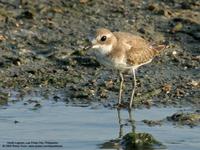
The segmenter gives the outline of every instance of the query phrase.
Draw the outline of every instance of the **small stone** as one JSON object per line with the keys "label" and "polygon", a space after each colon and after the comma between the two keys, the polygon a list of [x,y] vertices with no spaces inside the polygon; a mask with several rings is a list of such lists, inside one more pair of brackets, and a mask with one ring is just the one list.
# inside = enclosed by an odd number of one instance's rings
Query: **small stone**
{"label": "small stone", "polygon": [[148,6],[148,9],[151,11],[155,10],[157,7],[155,4],[152,4]]}
{"label": "small stone", "polygon": [[177,51],[173,51],[172,53],[174,56],[177,55]]}
{"label": "small stone", "polygon": [[20,17],[28,19],[33,19],[33,15],[34,17],[33,13],[27,10],[23,12],[22,13]]}
{"label": "small stone", "polygon": [[172,12],[168,10],[164,9],[161,9],[157,11],[157,14],[164,15],[166,17],[170,17],[172,14]]}
{"label": "small stone", "polygon": [[5,36],[4,35],[0,35],[0,42],[6,40]]}
{"label": "small stone", "polygon": [[103,98],[107,98],[108,96],[108,90],[102,88],[101,90],[100,88],[99,95],[102,99]]}
{"label": "small stone", "polygon": [[143,122],[149,126],[154,126],[158,125],[161,126],[162,125],[160,120],[158,121],[148,120],[144,120],[141,122]]}
{"label": "small stone", "polygon": [[185,95],[185,94],[184,90],[177,88],[176,91],[176,96],[180,97]]}
{"label": "small stone", "polygon": [[36,108],[39,108],[43,106],[39,103],[37,103],[33,106]]}
{"label": "small stone", "polygon": [[190,9],[191,8],[190,3],[186,2],[183,2],[180,4],[182,9]]}
{"label": "small stone", "polygon": [[196,87],[200,85],[200,81],[197,81],[193,80],[189,83],[188,84],[194,87]]}
{"label": "small stone", "polygon": [[114,84],[113,80],[108,80],[110,81],[106,81],[105,84],[106,89],[112,89],[114,85]]}
{"label": "small stone", "polygon": [[15,124],[19,123],[19,121],[15,120],[14,122]]}
{"label": "small stone", "polygon": [[170,84],[165,84],[162,89],[164,92],[169,93],[170,93],[171,89],[172,89],[172,85]]}
{"label": "small stone", "polygon": [[171,33],[174,33],[182,30],[183,26],[183,24],[179,22],[180,23],[178,23],[173,27],[171,31],[173,32]]}
{"label": "small stone", "polygon": [[147,33],[146,32],[144,28],[140,28],[139,30],[138,28],[138,32],[142,33],[143,34]]}

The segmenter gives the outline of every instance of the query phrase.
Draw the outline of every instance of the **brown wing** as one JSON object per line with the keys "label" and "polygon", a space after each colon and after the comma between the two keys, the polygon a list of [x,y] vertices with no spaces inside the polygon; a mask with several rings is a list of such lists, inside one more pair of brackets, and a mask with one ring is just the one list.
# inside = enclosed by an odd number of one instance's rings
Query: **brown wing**
{"label": "brown wing", "polygon": [[146,41],[144,39],[139,36],[135,36],[131,34],[123,32],[114,32],[114,34],[117,38],[117,39],[121,41],[121,43],[125,45],[124,47],[128,47],[126,51],[127,60],[127,64],[132,65],[137,65],[145,63],[149,61],[158,54],[165,48],[165,45],[159,45],[153,44],[153,45]]}
{"label": "brown wing", "polygon": [[146,63],[152,59],[157,55],[161,52],[160,51],[164,49],[165,47],[165,45],[151,45],[146,43],[146,44],[143,43],[143,45],[138,45],[142,43],[142,42],[138,42],[137,46],[132,46],[130,50],[128,50],[126,54],[127,54],[127,63],[130,65],[139,65],[145,63]]}
{"label": "brown wing", "polygon": [[126,54],[127,56],[127,63],[130,65],[137,65],[142,64],[151,60],[155,55],[156,54],[154,50],[152,50],[146,43],[145,46],[143,42],[143,45],[137,45],[141,43],[139,43],[135,46],[133,46],[129,49],[131,50],[128,50]]}

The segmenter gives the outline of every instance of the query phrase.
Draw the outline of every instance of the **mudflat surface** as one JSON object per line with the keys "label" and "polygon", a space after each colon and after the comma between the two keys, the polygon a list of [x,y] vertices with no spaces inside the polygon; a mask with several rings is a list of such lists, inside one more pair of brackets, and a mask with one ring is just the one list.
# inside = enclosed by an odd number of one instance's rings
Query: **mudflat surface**
{"label": "mudflat surface", "polygon": [[[108,70],[99,71],[100,65],[89,55],[82,51],[83,47],[88,44],[87,36],[93,32],[97,27],[105,27],[115,31],[126,31],[144,37],[147,41],[161,42],[165,41],[169,43],[169,47],[160,57],[156,58],[152,63],[140,68],[137,73],[138,84],[137,93],[139,100],[144,101],[148,99],[152,99],[158,102],[170,104],[189,103],[199,107],[199,102],[200,54],[200,47],[199,43],[200,37],[200,24],[199,1],[186,1],[176,0],[172,2],[166,0],[161,2],[154,0],[146,2],[144,1],[96,1],[64,1],[60,0],[52,1],[21,1],[11,1],[1,1],[0,18],[1,22],[0,27],[0,84],[3,89],[15,89],[19,90],[30,89],[40,87],[44,89],[49,87],[66,89],[67,93],[71,98],[72,101],[77,98],[95,100],[108,99],[115,99],[119,85],[116,72],[112,73]],[[76,94],[76,91],[81,91],[83,94]],[[127,91],[132,88],[127,84]],[[130,84],[129,77],[126,78]]]}
{"label": "mudflat surface", "polygon": [[[113,70],[109,70],[101,66],[94,57],[90,55],[91,51],[87,52],[82,50],[89,42],[87,37],[91,34],[99,27],[104,27],[114,31],[119,31],[130,32],[136,35],[139,35],[151,42],[161,43],[166,42],[170,46],[161,55],[157,57],[149,64],[138,69],[137,72],[137,86],[134,107],[136,108],[167,107],[165,106],[173,107],[190,108],[189,114],[171,114],[171,121],[183,121],[182,125],[199,126],[200,92],[200,1],[196,0],[152,0],[146,1],[138,0],[134,1],[112,0],[76,0],[72,1],[56,0],[44,1],[46,0],[30,1],[0,0],[0,102],[1,106],[8,105],[5,109],[9,110],[9,105],[21,101],[32,108],[31,110],[43,109],[46,104],[41,102],[40,99],[52,100],[56,102],[63,102],[68,105],[90,107],[95,104],[103,109],[112,109],[117,100],[119,85],[119,80],[117,72]],[[131,75],[127,74],[125,77],[125,91],[123,97],[126,105],[131,93]],[[145,122],[152,125],[151,118]],[[196,119],[188,119],[188,117],[193,117]]]}

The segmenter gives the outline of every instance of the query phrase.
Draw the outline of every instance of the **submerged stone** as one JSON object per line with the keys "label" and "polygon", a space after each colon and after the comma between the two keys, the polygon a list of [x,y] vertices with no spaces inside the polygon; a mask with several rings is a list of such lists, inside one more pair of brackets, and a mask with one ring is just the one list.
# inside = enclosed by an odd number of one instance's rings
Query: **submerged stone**
{"label": "submerged stone", "polygon": [[127,134],[122,138],[122,146],[124,146],[125,150],[129,150],[136,149],[134,150],[147,148],[150,149],[155,147],[159,147],[163,145],[162,144],[154,138],[151,134],[145,133],[139,133],[131,132]]}

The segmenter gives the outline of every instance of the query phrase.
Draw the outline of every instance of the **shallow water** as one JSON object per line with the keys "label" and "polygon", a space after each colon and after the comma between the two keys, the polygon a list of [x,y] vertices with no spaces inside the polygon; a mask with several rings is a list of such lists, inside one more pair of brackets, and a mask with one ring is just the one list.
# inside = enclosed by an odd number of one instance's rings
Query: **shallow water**
{"label": "shallow water", "polygon": [[[112,139],[115,139],[119,137],[119,130],[120,128],[118,120],[118,112],[114,109],[112,110],[100,107],[81,107],[69,106],[62,102],[42,101],[42,107],[36,110],[31,109],[31,105],[24,105],[23,102],[19,102],[1,107],[0,112],[0,139],[1,149],[14,149],[18,150],[25,149],[29,149],[33,150],[37,149],[41,149],[78,150],[89,150],[100,149],[100,145]],[[132,112],[133,118],[136,122],[136,132],[146,132],[151,134],[158,140],[164,144],[169,150],[200,150],[200,128],[198,127],[191,128],[184,126],[180,127],[172,125],[172,123],[165,123],[161,126],[149,127],[140,121],[144,119],[153,120],[162,119],[173,114],[179,110],[178,108],[153,108],[149,109],[137,109]],[[120,110],[120,116],[122,120],[124,134],[131,131],[131,126],[127,123],[129,118],[126,110]],[[10,148],[2,148],[2,146],[8,144],[12,145],[14,141],[15,147]],[[53,144],[58,147],[43,147],[46,145],[52,145],[45,142],[57,142]],[[26,142],[33,142],[32,145],[38,146],[39,145],[44,146],[40,148],[29,147],[31,144]],[[24,148],[15,146],[26,146]],[[20,144],[15,142],[25,142]],[[19,121],[18,123],[14,123],[15,121]]]}

